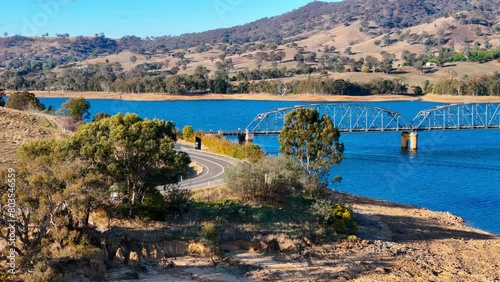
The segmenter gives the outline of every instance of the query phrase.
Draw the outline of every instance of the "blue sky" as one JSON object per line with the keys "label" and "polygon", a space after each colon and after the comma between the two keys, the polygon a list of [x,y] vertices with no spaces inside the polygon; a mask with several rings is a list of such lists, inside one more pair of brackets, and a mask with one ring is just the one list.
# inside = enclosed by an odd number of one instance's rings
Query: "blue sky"
{"label": "blue sky", "polygon": [[147,36],[176,35],[244,24],[265,17],[275,16],[293,10],[313,1],[314,0],[141,0],[1,0],[0,5],[1,12],[0,23],[0,35],[7,31],[9,35],[38,36],[47,32],[52,36],[58,33],[68,33],[72,35],[92,35],[103,32],[108,37],[117,38],[127,35]]}

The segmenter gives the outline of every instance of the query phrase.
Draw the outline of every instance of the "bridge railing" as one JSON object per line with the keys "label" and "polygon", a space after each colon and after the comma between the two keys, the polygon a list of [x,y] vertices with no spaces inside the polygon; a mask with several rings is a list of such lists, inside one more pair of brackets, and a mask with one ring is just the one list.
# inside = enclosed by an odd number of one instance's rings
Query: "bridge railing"
{"label": "bridge railing", "polygon": [[500,104],[488,103],[468,103],[466,104],[454,104],[439,106],[420,111],[412,121],[411,123],[413,130],[442,130],[465,129],[477,129],[500,128]]}
{"label": "bridge railing", "polygon": [[369,105],[334,103],[326,103],[324,104],[315,104],[299,105],[274,109],[269,111],[257,114],[243,131],[223,132],[224,135],[234,135],[243,133],[247,130],[254,134],[279,134],[284,125],[285,118],[288,113],[299,108],[316,109],[321,115],[328,114],[337,129],[342,132],[379,132],[402,131],[441,130],[472,129],[489,129],[500,128],[500,103],[469,103],[442,105],[420,111],[410,124],[397,112],[391,110]]}
{"label": "bridge railing", "polygon": [[325,114],[329,115],[336,128],[344,132],[359,132],[382,131],[392,131],[409,130],[410,126],[400,114],[394,111],[378,107],[368,105],[327,103],[328,104],[316,104],[302,105],[280,108],[258,114],[250,123],[246,128],[250,131],[257,133],[266,133],[264,132],[275,133],[281,131],[284,124],[285,116],[290,112],[298,108],[316,109],[321,115]]}

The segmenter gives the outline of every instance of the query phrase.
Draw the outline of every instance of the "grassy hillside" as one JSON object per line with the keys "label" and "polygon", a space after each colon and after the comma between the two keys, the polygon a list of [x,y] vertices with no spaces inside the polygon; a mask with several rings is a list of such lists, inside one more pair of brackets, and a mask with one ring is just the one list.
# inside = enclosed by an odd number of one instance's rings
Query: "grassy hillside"
{"label": "grassy hillside", "polygon": [[[481,73],[490,74],[499,68],[498,62],[483,64],[455,63],[443,68],[432,68],[424,75],[416,68],[400,67],[409,63],[404,60],[404,54],[413,54],[415,60],[425,61],[445,53],[449,56],[454,52],[469,52],[473,50],[500,50],[500,6],[481,0],[446,1],[428,0],[383,1],[379,0],[346,0],[341,2],[328,3],[317,1],[285,14],[234,27],[184,35],[141,38],[134,36],[126,36],[119,39],[111,39],[102,34],[89,37],[60,34],[53,36],[33,37],[11,36],[0,38],[0,89],[19,90],[104,91],[123,92],[110,86],[110,81],[114,82],[119,79],[133,82],[146,76],[162,80],[175,75],[194,74],[196,69],[202,67],[208,70],[206,76],[212,78],[220,76],[222,71],[227,73],[226,81],[244,71],[286,68],[286,74],[280,77],[285,81],[310,77],[301,73],[301,69],[314,67],[313,76],[330,76],[363,82],[375,78],[404,77],[410,86],[420,85],[426,80],[432,81],[449,75],[450,69],[459,76]],[[395,58],[389,63],[396,69],[389,75],[383,73],[367,74],[361,73],[362,60],[370,56],[382,60],[384,51]],[[131,85],[126,92],[164,92],[155,88],[147,89]],[[355,73],[346,72],[356,61],[358,65]],[[84,89],[75,84],[92,84]],[[265,76],[253,80],[269,79]],[[205,91],[205,86],[195,91]],[[172,79],[171,83],[183,84]]]}
{"label": "grassy hillside", "polygon": [[67,135],[60,130],[59,130],[53,118],[47,115],[35,113],[19,111],[2,107],[0,107],[0,149],[0,168],[11,166],[15,163],[17,149],[21,144],[38,139],[63,138]]}

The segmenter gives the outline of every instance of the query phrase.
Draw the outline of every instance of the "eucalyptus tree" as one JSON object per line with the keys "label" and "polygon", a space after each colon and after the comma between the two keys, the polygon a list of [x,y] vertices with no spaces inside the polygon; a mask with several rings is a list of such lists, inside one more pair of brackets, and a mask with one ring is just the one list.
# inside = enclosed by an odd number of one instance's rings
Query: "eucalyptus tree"
{"label": "eucalyptus tree", "polygon": [[173,123],[155,119],[151,120],[141,118],[135,114],[118,114],[111,117],[102,119],[81,126],[71,139],[72,145],[78,157],[83,160],[87,161],[101,173],[110,177],[116,183],[122,183],[126,185],[128,196],[133,206],[141,203],[146,194],[161,185],[177,183],[181,176],[185,176],[190,160],[186,153],[173,150],[177,135],[177,131]]}
{"label": "eucalyptus tree", "polygon": [[340,133],[334,126],[328,115],[324,115],[320,118],[318,111],[312,109],[300,108],[288,113],[285,117],[284,126],[279,136],[280,148],[280,152],[297,160],[304,169],[308,178],[311,179],[317,178],[321,180],[327,176],[332,165],[341,163],[344,147],[343,143],[339,141]]}
{"label": "eucalyptus tree", "polygon": [[62,111],[68,115],[76,121],[82,121],[90,117],[90,112],[88,111],[90,108],[90,104],[87,100],[82,97],[78,97],[80,98],[72,98],[62,104],[62,108],[61,106]]}

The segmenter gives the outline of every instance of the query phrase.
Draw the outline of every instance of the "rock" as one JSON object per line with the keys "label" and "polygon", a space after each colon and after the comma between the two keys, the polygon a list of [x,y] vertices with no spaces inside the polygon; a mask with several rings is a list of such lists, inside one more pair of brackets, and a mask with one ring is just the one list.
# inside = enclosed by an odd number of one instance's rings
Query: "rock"
{"label": "rock", "polygon": [[138,263],[139,261],[139,257],[137,253],[135,252],[130,252],[129,259],[130,262],[133,263]]}
{"label": "rock", "polygon": [[390,272],[390,269],[386,268],[378,267],[373,270],[377,273],[384,274]]}
{"label": "rock", "polygon": [[118,248],[115,255],[116,260],[121,263],[125,262],[126,259],[125,258],[126,255],[123,249],[122,248]]}
{"label": "rock", "polygon": [[156,255],[158,256],[160,252],[163,257],[175,257],[187,255],[189,252],[189,244],[183,241],[175,240],[171,240],[173,241],[169,241],[163,242],[157,246],[158,250]]}

